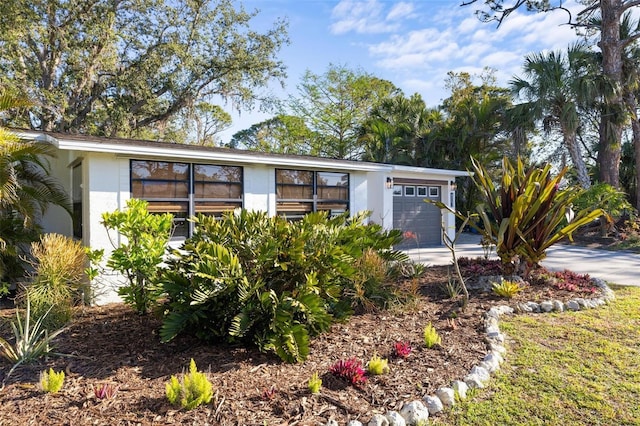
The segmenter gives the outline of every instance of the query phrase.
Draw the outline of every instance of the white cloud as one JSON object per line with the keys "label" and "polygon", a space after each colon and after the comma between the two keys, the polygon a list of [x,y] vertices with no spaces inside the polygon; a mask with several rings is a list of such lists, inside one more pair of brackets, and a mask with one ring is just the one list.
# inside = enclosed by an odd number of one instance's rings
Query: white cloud
{"label": "white cloud", "polygon": [[332,34],[343,34],[352,31],[359,33],[376,33],[392,31],[394,27],[385,23],[383,16],[383,6],[376,0],[361,1],[347,0],[341,0],[334,8],[332,12],[332,18],[335,22],[330,27]]}
{"label": "white cloud", "polygon": [[414,12],[415,8],[413,4],[414,3],[400,2],[395,4],[388,13],[386,18],[388,21],[404,19],[415,16]]}
{"label": "white cloud", "polygon": [[359,1],[355,0],[342,0],[333,8],[331,16],[333,22],[330,26],[330,30],[332,34],[344,34],[350,32],[362,34],[390,33],[399,30],[400,26],[407,20],[416,16],[414,12],[414,3],[404,2],[395,3],[385,15],[385,8],[386,4],[376,0]]}

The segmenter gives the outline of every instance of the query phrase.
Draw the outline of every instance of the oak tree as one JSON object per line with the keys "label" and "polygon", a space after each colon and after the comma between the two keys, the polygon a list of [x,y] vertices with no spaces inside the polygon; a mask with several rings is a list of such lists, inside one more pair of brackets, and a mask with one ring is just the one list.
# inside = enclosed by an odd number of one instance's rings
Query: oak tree
{"label": "oak tree", "polygon": [[238,108],[252,108],[261,97],[260,90],[274,79],[281,80],[285,77],[284,66],[276,56],[283,44],[288,42],[286,21],[278,21],[264,32],[255,31],[250,26],[258,11],[248,12],[230,0],[32,0],[5,0],[0,3],[0,84],[28,95],[35,105],[28,113],[14,114],[10,124],[50,131],[78,132],[109,136],[131,136],[141,129],[162,125],[178,113],[203,101],[226,99]]}

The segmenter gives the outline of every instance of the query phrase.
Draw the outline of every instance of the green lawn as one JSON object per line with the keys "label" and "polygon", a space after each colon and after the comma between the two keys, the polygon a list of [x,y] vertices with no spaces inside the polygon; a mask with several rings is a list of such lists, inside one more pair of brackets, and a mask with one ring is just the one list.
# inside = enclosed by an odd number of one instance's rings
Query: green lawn
{"label": "green lawn", "polygon": [[618,288],[616,292],[617,300],[605,307],[575,313],[524,315],[505,317],[501,322],[501,330],[509,336],[507,358],[502,370],[490,383],[489,387],[476,392],[473,397],[446,414],[432,419],[431,424],[444,425],[640,425],[640,288]]}

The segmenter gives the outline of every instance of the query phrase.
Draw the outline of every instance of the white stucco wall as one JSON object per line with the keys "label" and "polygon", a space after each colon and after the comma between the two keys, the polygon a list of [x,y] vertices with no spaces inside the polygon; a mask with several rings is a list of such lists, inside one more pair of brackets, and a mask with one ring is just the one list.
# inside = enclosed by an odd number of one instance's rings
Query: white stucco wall
{"label": "white stucco wall", "polygon": [[275,214],[276,205],[275,198],[275,172],[273,167],[261,165],[244,166],[244,205],[245,209],[250,210],[266,211],[271,215]]}
{"label": "white stucco wall", "polygon": [[367,173],[359,172],[350,172],[350,192],[349,196],[350,200],[350,213],[352,216],[363,211],[370,210],[370,206],[368,202],[368,188]]}
{"label": "white stucco wall", "polygon": [[[50,206],[46,211],[41,221],[44,233],[55,233],[65,235],[72,235],[72,218],[64,209],[58,206]],[[63,187],[67,194],[71,194],[71,169],[69,165],[73,160],[73,152],[61,151],[56,157],[44,159],[49,161],[51,175],[55,177],[60,185]]]}
{"label": "white stucco wall", "polygon": [[383,172],[368,172],[366,178],[367,182],[368,208],[372,213],[371,217],[371,221],[381,225],[386,229],[391,229],[393,226],[393,190],[386,188],[386,178],[392,176]]}

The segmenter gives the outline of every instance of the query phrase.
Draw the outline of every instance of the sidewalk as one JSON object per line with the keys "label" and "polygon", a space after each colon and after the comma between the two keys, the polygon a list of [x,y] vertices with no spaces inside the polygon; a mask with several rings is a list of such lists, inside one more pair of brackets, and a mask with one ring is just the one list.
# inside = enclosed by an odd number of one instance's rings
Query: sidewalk
{"label": "sidewalk", "polygon": [[[568,269],[576,273],[587,274],[618,285],[640,286],[640,254],[622,251],[614,251],[596,250],[562,244],[558,244],[547,250],[547,257],[541,264],[551,270],[561,270]],[[412,260],[429,265],[437,265],[450,264],[452,260],[450,251],[444,246],[405,250]],[[456,247],[456,257],[483,257],[484,253],[479,243],[480,237],[474,234],[464,233],[460,237]],[[491,253],[491,257],[495,259],[495,251]]]}

